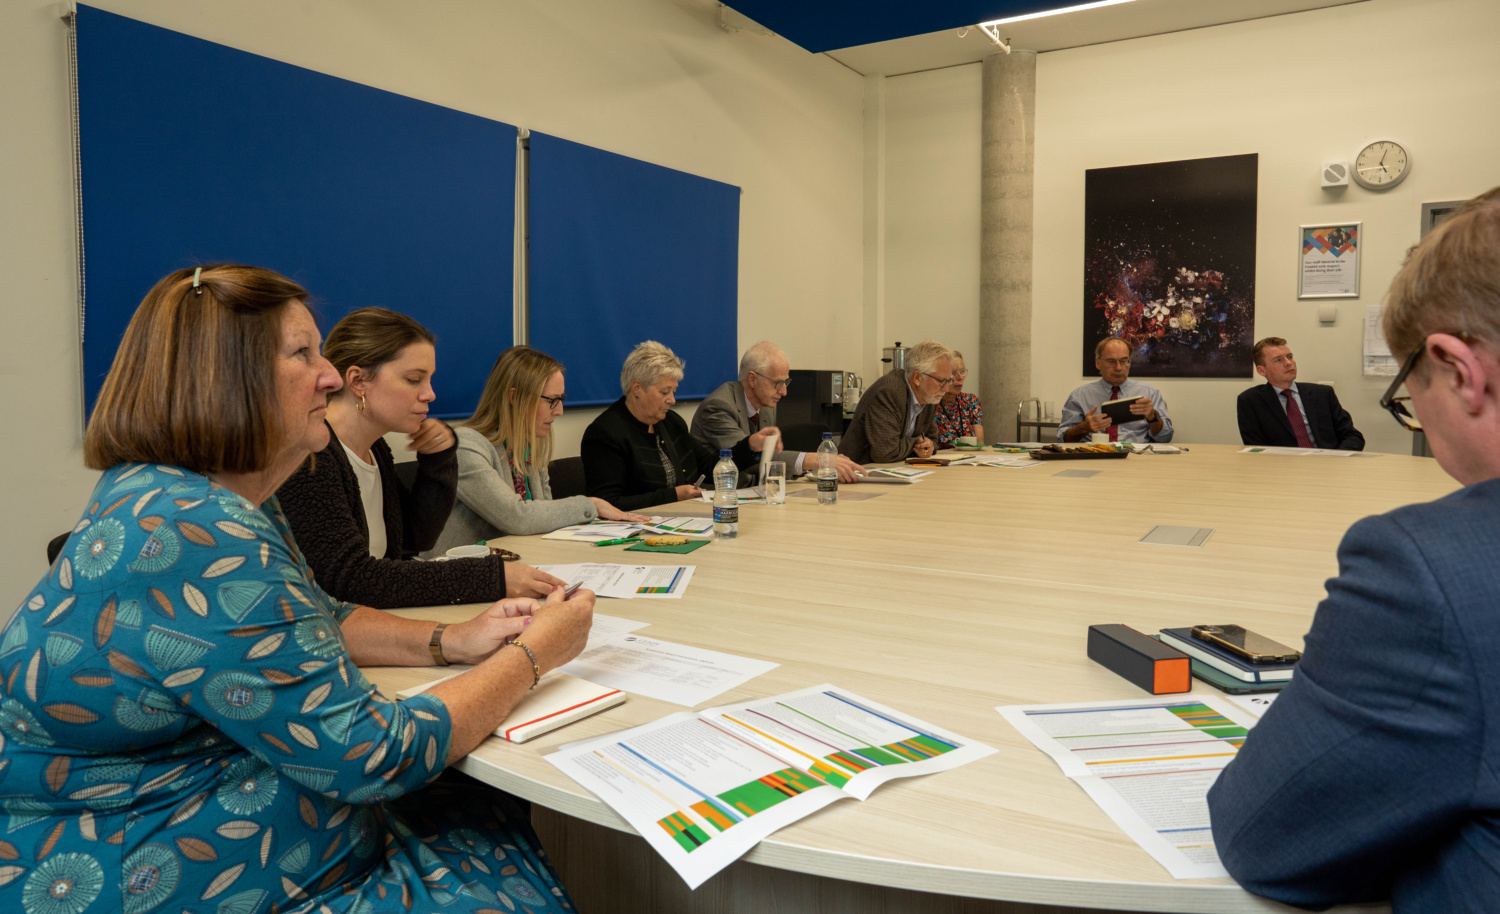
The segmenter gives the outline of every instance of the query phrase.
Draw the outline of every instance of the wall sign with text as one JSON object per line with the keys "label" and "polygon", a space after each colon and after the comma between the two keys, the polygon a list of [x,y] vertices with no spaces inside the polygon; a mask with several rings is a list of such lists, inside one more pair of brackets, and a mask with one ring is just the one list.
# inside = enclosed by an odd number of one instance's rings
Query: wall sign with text
{"label": "wall sign with text", "polygon": [[1301,245],[1298,293],[1298,299],[1359,298],[1359,258],[1361,239],[1361,222],[1301,226]]}

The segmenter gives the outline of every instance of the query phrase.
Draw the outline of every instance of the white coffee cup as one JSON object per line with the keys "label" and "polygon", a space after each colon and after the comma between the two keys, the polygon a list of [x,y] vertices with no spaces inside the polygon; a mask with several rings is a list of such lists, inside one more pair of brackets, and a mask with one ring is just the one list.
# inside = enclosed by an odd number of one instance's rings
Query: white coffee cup
{"label": "white coffee cup", "polygon": [[451,548],[446,551],[445,555],[450,558],[481,557],[489,556],[490,552],[488,545],[472,544],[470,545],[462,545]]}
{"label": "white coffee cup", "polygon": [[1106,444],[1109,443],[1109,436],[1107,432],[1095,432],[1091,434],[1091,443],[1099,444],[1102,443]]}
{"label": "white coffee cup", "polygon": [[963,436],[955,439],[953,444],[960,446],[976,447],[979,443],[977,437],[973,436]]}

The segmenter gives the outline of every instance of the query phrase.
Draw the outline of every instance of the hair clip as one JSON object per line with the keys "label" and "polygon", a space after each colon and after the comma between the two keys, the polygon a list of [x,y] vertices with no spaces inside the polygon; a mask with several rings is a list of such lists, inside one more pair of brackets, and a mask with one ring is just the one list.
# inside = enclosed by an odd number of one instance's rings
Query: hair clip
{"label": "hair clip", "polygon": [[202,270],[202,266],[195,269],[193,278],[192,287],[196,295],[201,295],[203,290],[200,284],[200,279]]}

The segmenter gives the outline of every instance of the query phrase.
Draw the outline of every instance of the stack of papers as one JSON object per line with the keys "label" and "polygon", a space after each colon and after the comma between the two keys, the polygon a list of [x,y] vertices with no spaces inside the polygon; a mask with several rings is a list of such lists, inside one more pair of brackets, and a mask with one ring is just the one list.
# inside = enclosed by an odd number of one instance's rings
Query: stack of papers
{"label": "stack of papers", "polygon": [[541,565],[537,568],[571,584],[577,583],[599,596],[621,599],[646,598],[680,598],[693,577],[695,566],[649,565],[629,565],[594,563]]}
{"label": "stack of papers", "polygon": [[1040,461],[1035,460],[1028,455],[1018,454],[996,454],[992,455],[976,455],[953,460],[949,466],[968,465],[1009,468],[1026,468],[1043,465]]}
{"label": "stack of papers", "polygon": [[932,470],[900,466],[867,470],[861,480],[862,483],[914,483],[933,472]]}
{"label": "stack of papers", "polygon": [[544,539],[568,540],[592,543],[628,537],[638,532],[643,528],[638,524],[615,523],[597,521],[593,523],[563,527],[544,535]]}
{"label": "stack of papers", "polygon": [[1236,754],[1257,718],[1223,697],[1189,695],[1124,701],[1000,707],[996,710],[1076,781],[1114,821],[1176,879],[1228,876],[1218,857],[1211,832],[1207,794],[1221,771]]}
{"label": "stack of papers", "polygon": [[[736,493],[739,504],[766,504],[767,500],[762,487],[737,488]],[[703,491],[699,497],[700,501],[712,504],[714,496],[714,490],[708,489]]]}
{"label": "stack of papers", "polygon": [[995,753],[992,749],[827,684],[769,698],[665,717],[653,723],[571,745],[545,758],[590,790],[628,821],[694,889],[779,829],[847,796],[863,800],[879,785],[891,779],[951,769]]}
{"label": "stack of papers", "polygon": [[645,533],[684,536],[694,538],[713,538],[713,522],[711,518],[684,516],[679,517],[653,517],[651,523],[641,528]]}

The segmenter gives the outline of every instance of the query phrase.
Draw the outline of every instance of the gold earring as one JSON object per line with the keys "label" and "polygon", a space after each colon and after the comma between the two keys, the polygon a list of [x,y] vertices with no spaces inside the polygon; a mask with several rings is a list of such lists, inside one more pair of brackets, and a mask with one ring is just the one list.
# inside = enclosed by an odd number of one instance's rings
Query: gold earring
{"label": "gold earring", "polygon": [[366,398],[362,395],[360,399],[360,402],[357,407],[360,412],[364,412],[367,407]]}

